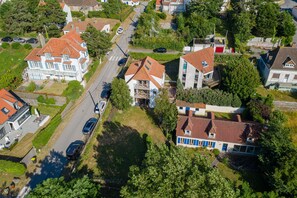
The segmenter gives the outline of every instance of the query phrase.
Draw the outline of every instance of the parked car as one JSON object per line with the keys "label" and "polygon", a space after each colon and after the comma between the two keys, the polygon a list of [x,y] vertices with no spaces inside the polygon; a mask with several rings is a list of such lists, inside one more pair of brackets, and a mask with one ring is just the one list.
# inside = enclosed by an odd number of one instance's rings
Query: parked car
{"label": "parked car", "polygon": [[35,38],[31,38],[25,41],[27,42],[25,43],[34,44],[38,43],[38,40]]}
{"label": "parked car", "polygon": [[13,40],[14,42],[23,43],[27,40],[24,39],[19,37],[17,37],[13,38]]}
{"label": "parked car", "polygon": [[75,140],[77,141],[72,142],[68,147],[66,150],[66,156],[68,160],[77,160],[80,155],[82,150],[84,146],[84,142],[80,140]]}
{"label": "parked car", "polygon": [[124,30],[122,27],[119,27],[117,31],[117,34],[122,34]]}
{"label": "parked car", "polygon": [[103,98],[107,100],[108,100],[111,94],[111,87],[109,86],[110,87],[106,87],[102,90],[101,94],[101,98]]}
{"label": "parked car", "polygon": [[123,58],[119,60],[118,65],[120,66],[124,66],[126,64],[127,60],[127,58]]}
{"label": "parked car", "polygon": [[153,50],[153,52],[160,53],[166,53],[167,51],[167,49],[165,48],[157,48]]}
{"label": "parked car", "polygon": [[103,101],[98,101],[100,102],[96,104],[95,107],[95,112],[96,114],[100,114],[101,115],[104,111],[106,107],[106,103],[107,105],[106,101],[102,100]]}
{"label": "parked car", "polygon": [[9,36],[5,37],[0,40],[3,42],[12,42],[14,40]]}
{"label": "parked car", "polygon": [[92,133],[98,121],[98,119],[96,118],[90,118],[85,124],[82,131],[84,135],[88,135]]}

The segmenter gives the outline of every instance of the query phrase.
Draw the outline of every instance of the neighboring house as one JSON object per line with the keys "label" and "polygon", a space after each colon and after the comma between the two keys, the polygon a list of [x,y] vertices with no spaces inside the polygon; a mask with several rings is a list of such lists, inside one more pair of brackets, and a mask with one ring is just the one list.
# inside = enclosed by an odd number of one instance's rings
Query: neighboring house
{"label": "neighboring house", "polygon": [[260,57],[258,66],[263,78],[265,86],[272,88],[277,88],[281,90],[297,91],[297,47],[280,47],[282,48],[277,48],[262,55]]}
{"label": "neighboring house", "polygon": [[184,88],[196,88],[198,89],[202,88],[203,84],[207,85],[207,82],[212,80],[213,76],[214,64],[214,48],[210,47],[198,51],[189,53],[181,57],[180,58],[179,69],[179,73],[178,77],[182,83]]}
{"label": "neighboring house", "polygon": [[226,39],[223,37],[215,37],[215,35],[210,35],[203,39],[198,39],[194,38],[193,41],[193,47],[187,46],[184,49],[185,52],[198,51],[206,48],[213,47],[215,53],[224,53],[226,49]]}
{"label": "neighboring house", "polygon": [[73,30],[68,33],[60,38],[52,38],[46,43],[44,47],[38,48],[33,49],[29,55],[24,59],[27,61],[28,65],[27,75],[30,80],[57,79],[61,80],[63,79],[68,81],[72,80],[83,81],[83,76],[87,71],[88,66],[89,62],[89,57],[87,47],[85,42],[81,38],[79,34],[74,30]]}
{"label": "neighboring house", "polygon": [[155,60],[149,57],[147,57],[142,60],[132,63],[129,67],[125,75],[125,80],[129,86],[130,94],[133,99],[133,105],[137,105],[148,104],[150,108],[154,108],[155,104],[155,99],[160,89],[163,88],[165,79],[165,66],[160,64]]}
{"label": "neighboring house", "polygon": [[139,5],[139,0],[120,0],[123,1],[121,2],[130,6],[135,6]]}
{"label": "neighboring house", "polygon": [[204,147],[208,149],[217,149],[223,152],[228,152],[246,154],[255,154],[258,152],[259,148],[256,143],[259,135],[260,130],[260,126],[252,123],[242,122],[241,117],[237,114],[237,121],[224,120],[220,120],[216,119],[214,113],[210,113],[210,118],[206,117],[194,117],[192,111],[189,111],[187,116],[183,116],[179,115],[176,131],[176,145],[181,146],[196,148],[197,147]]}
{"label": "neighboring house", "polygon": [[172,14],[180,12],[185,12],[186,10],[186,4],[185,0],[157,0],[156,3],[156,9],[157,11],[168,12],[166,13]]}
{"label": "neighboring house", "polygon": [[12,131],[10,130],[17,130],[31,117],[29,105],[14,96],[9,92],[4,89],[1,89],[0,92],[0,139],[1,139],[8,133]]}
{"label": "neighboring house", "polygon": [[96,28],[99,31],[109,33],[111,28],[109,23],[104,22],[104,19],[92,18],[86,18],[85,21],[74,21],[67,24],[63,29],[64,34],[66,34],[70,31],[75,29],[75,30],[81,34],[85,32],[89,24]]}
{"label": "neighboring house", "polygon": [[69,6],[62,2],[61,1],[60,5],[63,10],[67,15],[66,18],[66,22],[67,24],[73,21],[71,11]]}
{"label": "neighboring house", "polygon": [[292,9],[292,14],[295,19],[297,19],[297,6],[294,6]]}
{"label": "neighboring house", "polygon": [[193,113],[193,115],[199,116],[205,116],[206,114],[206,104],[202,103],[189,103],[184,101],[178,100],[176,100],[176,104],[178,111],[179,115],[180,114],[186,115],[189,111],[192,111]]}
{"label": "neighboring house", "polygon": [[61,3],[65,3],[68,7],[69,6],[71,11],[79,11],[87,13],[89,11],[99,11],[100,9],[100,8],[99,4],[97,0],[57,0]]}

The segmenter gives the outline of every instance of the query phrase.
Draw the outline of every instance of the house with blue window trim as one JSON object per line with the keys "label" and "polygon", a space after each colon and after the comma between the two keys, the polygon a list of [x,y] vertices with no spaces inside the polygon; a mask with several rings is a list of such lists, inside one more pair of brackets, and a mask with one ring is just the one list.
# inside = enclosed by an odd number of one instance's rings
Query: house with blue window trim
{"label": "house with blue window trim", "polygon": [[209,117],[199,117],[193,116],[193,112],[190,110],[187,115],[179,115],[176,131],[176,144],[179,146],[191,147],[193,148],[200,147],[204,147],[211,150],[216,148],[222,152],[228,152],[242,154],[255,154],[259,151],[259,147],[257,145],[257,141],[261,127],[259,124],[246,122],[242,122],[240,115],[237,115],[236,120],[227,120],[215,119],[215,115],[213,112],[209,113]]}

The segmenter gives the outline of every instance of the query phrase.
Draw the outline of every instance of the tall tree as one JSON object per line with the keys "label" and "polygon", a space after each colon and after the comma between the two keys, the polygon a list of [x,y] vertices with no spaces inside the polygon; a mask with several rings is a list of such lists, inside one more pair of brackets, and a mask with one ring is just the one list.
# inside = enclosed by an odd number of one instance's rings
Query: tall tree
{"label": "tall tree", "polygon": [[273,3],[261,3],[257,11],[256,22],[256,28],[255,26],[257,36],[268,38],[276,36],[277,30],[278,22],[280,11],[279,7],[277,4]]}
{"label": "tall tree", "polygon": [[167,134],[175,129],[177,121],[177,115],[178,113],[175,104],[169,102],[168,91],[165,89],[160,92],[156,99],[156,105],[154,111],[158,118],[160,122],[160,125],[163,131]]}
{"label": "tall tree", "polygon": [[223,0],[210,0],[212,1],[206,0],[191,0],[187,6],[187,13],[192,13],[194,12],[198,14],[203,17],[207,18],[211,18],[216,16],[219,12],[222,4],[223,4]]}
{"label": "tall tree", "polygon": [[56,29],[52,28],[48,28],[52,25],[60,26],[65,24],[66,22],[66,14],[62,9],[60,6],[59,2],[56,0],[45,0],[44,3],[39,5],[36,10],[36,14],[35,27],[37,31],[42,32],[46,32],[50,35],[51,35],[50,30],[56,31]]}
{"label": "tall tree", "polygon": [[254,25],[249,12],[241,12],[239,13],[234,13],[232,16],[232,31],[233,33],[235,38],[244,43],[249,39],[252,34],[251,35],[251,31]]}
{"label": "tall tree", "polygon": [[98,31],[94,26],[90,25],[89,24],[86,30],[81,36],[84,41],[86,41],[88,49],[90,56],[94,57],[99,58],[103,55],[106,54],[107,51],[109,51],[112,45],[112,44],[110,41],[109,34],[106,34],[108,33]]}
{"label": "tall tree", "polygon": [[52,178],[46,180],[41,184],[36,187],[28,196],[30,198],[38,198],[42,197],[53,198],[62,197],[60,198],[74,197],[78,197],[91,198],[98,197],[99,195],[99,190],[100,186],[97,186],[99,185],[93,183],[88,177],[84,176],[83,178],[71,180],[72,181],[65,181],[63,177],[59,178],[52,179]]}
{"label": "tall tree", "polygon": [[251,95],[251,94],[255,93],[255,89],[257,88],[260,83],[260,79],[259,74],[257,70],[250,62],[247,58],[243,57],[239,58],[241,59],[230,61],[226,67],[224,68],[223,73],[222,81],[223,89],[238,96],[243,100],[247,100]]}
{"label": "tall tree", "polygon": [[130,178],[126,186],[122,188],[121,193],[122,197],[199,197],[212,198],[214,197],[229,198],[235,197],[235,193],[230,183],[226,179],[222,177],[217,169],[212,168],[206,160],[195,152],[192,157],[188,152],[186,148],[178,147],[171,145],[169,149],[165,144],[160,146],[150,145],[141,167],[133,166],[130,169],[129,178]]}
{"label": "tall tree", "polygon": [[288,45],[292,42],[293,38],[294,34],[295,36],[296,27],[293,21],[293,17],[287,12],[282,12],[279,19],[278,33],[278,37],[279,36],[283,38],[282,40],[283,44]]}
{"label": "tall tree", "polygon": [[131,99],[129,88],[126,83],[125,80],[116,78],[113,79],[111,86],[111,90],[112,90],[110,98],[113,105],[117,108],[121,110],[125,110],[129,108],[130,107],[132,102],[132,97]]}
{"label": "tall tree", "polygon": [[194,12],[196,13],[192,13],[187,20],[186,24],[189,28],[191,37],[191,39],[196,38],[204,38],[208,35],[214,32],[215,26],[216,25],[209,20],[201,16],[198,13]]}
{"label": "tall tree", "polygon": [[4,5],[9,5],[8,10],[4,11],[3,9],[2,11],[4,22],[4,26],[5,30],[8,34],[12,34],[21,35],[30,31],[31,31],[33,23],[33,15],[30,13],[29,6],[28,2],[25,0],[12,0],[10,4],[6,4]]}

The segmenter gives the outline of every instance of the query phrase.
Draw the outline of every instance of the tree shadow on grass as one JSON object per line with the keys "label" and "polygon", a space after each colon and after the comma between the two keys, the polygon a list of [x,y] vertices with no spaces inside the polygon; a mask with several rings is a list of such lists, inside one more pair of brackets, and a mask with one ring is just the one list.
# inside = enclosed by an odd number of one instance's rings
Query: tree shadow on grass
{"label": "tree shadow on grass", "polygon": [[164,63],[165,67],[165,71],[166,75],[171,79],[169,80],[176,81],[178,77],[179,65],[179,59],[177,59]]}
{"label": "tree shadow on grass", "polygon": [[103,126],[104,129],[102,134],[97,139],[99,143],[95,148],[97,152],[96,156],[98,168],[101,170],[101,176],[105,179],[106,183],[117,183],[123,185],[127,181],[128,177],[129,167],[132,165],[140,165],[144,157],[146,150],[146,146],[145,141],[140,135],[137,130],[127,126],[125,126],[117,122],[105,122]]}

